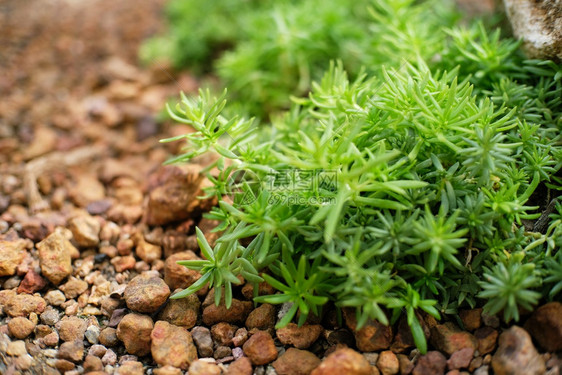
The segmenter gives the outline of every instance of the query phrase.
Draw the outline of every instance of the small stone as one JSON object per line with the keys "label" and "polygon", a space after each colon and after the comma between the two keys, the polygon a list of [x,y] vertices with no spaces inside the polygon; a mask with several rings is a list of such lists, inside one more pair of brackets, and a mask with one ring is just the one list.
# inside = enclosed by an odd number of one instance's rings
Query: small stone
{"label": "small stone", "polygon": [[26,274],[24,278],[17,289],[17,293],[25,293],[32,294],[41,290],[47,285],[47,281],[38,274],[34,269],[30,269]]}
{"label": "small stone", "polygon": [[73,370],[74,370],[75,366],[75,364],[65,359],[57,359],[55,362],[55,367],[62,373],[68,373]]}
{"label": "small stone", "polygon": [[199,199],[196,197],[204,195],[202,188],[205,181],[201,174],[201,167],[191,164],[183,167],[173,166],[166,166],[161,168],[155,173],[149,177],[149,195],[147,207],[144,220],[150,226],[163,225],[171,222],[189,218],[194,211],[201,209],[205,206],[212,206],[212,201]]}
{"label": "small stone", "polygon": [[484,312],[482,314],[482,323],[487,326],[494,328],[499,328],[500,322],[500,321],[497,315],[490,315]]}
{"label": "small stone", "polygon": [[543,359],[537,352],[533,344],[530,335],[522,328],[517,326],[513,326],[500,335],[498,348],[492,359],[492,367],[496,375],[535,375],[543,374],[546,370],[545,364]]}
{"label": "small stone", "polygon": [[403,354],[397,354],[397,357],[399,361],[399,365],[400,373],[402,375],[406,375],[410,374],[413,370],[414,368],[414,364],[407,355]]}
{"label": "small stone", "polygon": [[396,375],[399,371],[399,363],[398,359],[395,354],[391,351],[387,350],[380,353],[378,360],[376,365],[382,375]]}
{"label": "small stone", "polygon": [[94,325],[90,325],[87,329],[85,333],[85,337],[91,345],[92,344],[97,344],[99,339],[100,333],[100,329],[98,326]]}
{"label": "small stone", "polygon": [[538,343],[543,348],[549,352],[555,352],[562,351],[562,304],[559,302],[550,302],[538,308],[527,321],[524,327]]}
{"label": "small stone", "polygon": [[67,282],[59,287],[60,290],[64,292],[66,299],[73,299],[79,296],[83,293],[88,289],[88,282],[78,279],[72,276]]}
{"label": "small stone", "polygon": [[435,348],[450,355],[459,350],[468,347],[474,350],[478,349],[478,342],[474,336],[465,331],[461,331],[457,326],[450,322],[436,325],[431,331],[430,341]]}
{"label": "small stone", "polygon": [[99,238],[99,234],[101,229],[101,225],[99,221],[95,218],[91,216],[87,215],[82,215],[70,219],[68,223],[68,227],[71,231],[73,235],[74,241],[82,248],[94,247],[98,245],[100,241]]}
{"label": "small stone", "polygon": [[276,334],[280,342],[286,345],[292,345],[299,349],[305,349],[310,347],[318,338],[324,330],[322,326],[317,324],[311,325],[306,324],[300,327],[293,323],[289,323],[288,325],[277,330]]}
{"label": "small stone", "polygon": [[101,305],[103,299],[107,297],[110,294],[111,284],[109,281],[104,281],[92,286],[91,292],[88,298],[88,304],[99,306]]}
{"label": "small stone", "polygon": [[163,367],[159,368],[153,370],[153,374],[156,375],[182,375],[182,371],[179,369],[168,365]]}
{"label": "small stone", "polygon": [[108,349],[103,346],[103,345],[96,344],[91,346],[88,352],[88,355],[92,355],[101,358],[105,355]]}
{"label": "small stone", "polygon": [[362,353],[363,357],[368,361],[371,366],[376,366],[376,364],[378,360],[379,354],[374,352],[370,352],[366,353]]}
{"label": "small stone", "polygon": [[230,357],[232,354],[232,350],[231,348],[227,346],[226,346],[221,345],[217,346],[214,352],[213,357],[218,360],[221,359],[228,357]]}
{"label": "small stone", "polygon": [[164,267],[164,280],[172,290],[187,288],[201,278],[201,275],[198,271],[192,270],[184,266],[177,264],[178,261],[183,260],[202,260],[192,251],[184,251],[171,255],[166,259]]}
{"label": "small stone", "polygon": [[122,364],[116,369],[115,374],[118,375],[142,375],[144,374],[143,367],[142,363],[137,361],[127,361]]}
{"label": "small stone", "polygon": [[85,359],[83,364],[84,372],[87,373],[93,371],[102,371],[103,369],[103,365],[102,360],[98,357],[91,355],[87,355]]}
{"label": "small stone", "polygon": [[160,246],[154,245],[148,242],[146,242],[143,236],[139,235],[137,238],[137,245],[135,251],[136,255],[141,259],[147,263],[151,264],[156,260],[161,258],[162,254],[162,250]]}
{"label": "small stone", "polygon": [[204,308],[202,316],[203,323],[209,326],[219,322],[237,323],[245,321],[249,313],[253,307],[253,303],[249,301],[241,301],[234,298],[233,297],[231,306],[228,310],[224,303],[224,298],[218,306],[212,304]]}
{"label": "small stone", "polygon": [[45,310],[46,306],[46,301],[42,298],[38,296],[25,294],[19,294],[8,297],[3,307],[4,312],[9,316],[14,317],[23,316],[27,316],[31,313],[35,313],[40,314]]}
{"label": "small stone", "polygon": [[116,346],[118,343],[118,339],[116,333],[116,329],[114,328],[109,327],[105,328],[101,331],[98,339],[101,344],[105,346],[110,346],[108,347]]}
{"label": "small stone", "polygon": [[42,274],[54,284],[57,285],[64,279],[72,273],[71,254],[78,251],[64,236],[60,231],[55,231],[46,238],[37,244],[36,246],[39,251],[39,258]]}
{"label": "small stone", "polygon": [[228,323],[223,322],[216,324],[211,327],[211,334],[214,341],[219,345],[228,346],[232,344],[232,340],[236,331],[236,327]]}
{"label": "small stone", "polygon": [[357,347],[360,351],[369,352],[378,351],[382,349],[388,349],[392,341],[392,329],[390,326],[386,326],[379,322],[369,319],[361,329],[357,330],[357,324],[355,310],[346,308],[343,311],[346,324],[354,333]]}
{"label": "small stone", "polygon": [[220,375],[222,371],[220,367],[213,363],[205,361],[199,360],[195,360],[189,367],[189,372],[188,370],[189,375]]}
{"label": "small stone", "polygon": [[469,331],[473,331],[477,329],[481,326],[482,320],[482,308],[474,308],[476,309],[464,310],[459,310],[459,316],[463,324],[465,329]]}
{"label": "small stone", "polygon": [[180,299],[169,300],[159,316],[159,319],[167,321],[172,324],[190,329],[196,324],[201,304],[198,297],[194,294],[192,294]]}
{"label": "small stone", "polygon": [[469,365],[473,357],[474,353],[474,349],[470,348],[463,348],[453,353],[447,362],[447,366],[449,370],[453,370],[457,369],[468,368]]}
{"label": "small stone", "polygon": [[20,370],[25,371],[30,369],[34,364],[34,360],[32,356],[28,354],[25,354],[25,355],[15,358],[14,363],[17,369]]}
{"label": "small stone", "polygon": [[239,347],[241,346],[247,341],[248,337],[248,331],[244,328],[239,328],[235,333],[234,337],[232,338],[232,342],[235,347]]}
{"label": "small stone", "polygon": [[311,352],[294,348],[289,348],[276,360],[272,364],[278,375],[309,375],[322,361]]}
{"label": "small stone", "polygon": [[163,279],[155,275],[152,273],[145,273],[137,276],[130,281],[125,290],[124,295],[127,305],[130,309],[136,312],[147,313],[155,312],[158,308],[164,304],[170,294],[170,289]]}
{"label": "small stone", "polygon": [[72,316],[77,315],[79,306],[78,302],[77,302],[74,300],[69,300],[61,307],[64,307],[64,311],[67,316]]}
{"label": "small stone", "polygon": [[119,364],[122,364],[128,361],[138,361],[138,357],[134,355],[126,354],[125,354],[121,356],[119,360]]}
{"label": "small stone", "polygon": [[8,327],[10,334],[14,337],[18,339],[23,339],[30,335],[34,330],[36,325],[28,319],[23,317],[15,317],[8,322]]}
{"label": "small stone", "polygon": [[113,350],[109,349],[108,349],[101,359],[104,366],[111,365],[109,366],[114,366],[117,362],[117,356],[115,352]]}
{"label": "small stone", "polygon": [[474,333],[475,338],[478,340],[478,350],[481,355],[493,352],[495,349],[498,336],[498,331],[488,326],[484,326],[476,330]]}
{"label": "small stone", "polygon": [[[21,277],[17,275],[16,275],[7,279],[2,286],[3,286],[4,289],[13,289],[18,288],[18,287],[22,281]],[[18,291],[18,293],[22,293],[20,292]],[[29,293],[32,294],[34,293]]]}
{"label": "small stone", "polygon": [[199,355],[202,357],[213,357],[213,343],[210,331],[207,327],[197,326],[191,330],[192,337],[197,347]]}
{"label": "small stone", "polygon": [[15,241],[8,241],[0,240],[0,249],[3,249],[0,252],[0,277],[7,276],[11,276],[15,274],[17,266],[19,265],[24,258],[26,254],[26,240],[19,239]]}
{"label": "small stone", "polygon": [[25,342],[20,340],[16,341],[12,341],[8,343],[6,349],[6,353],[11,356],[20,356],[28,354],[25,346]]}
{"label": "small stone", "polygon": [[488,375],[489,373],[489,366],[487,365],[485,365],[480,367],[474,371],[473,375]]}
{"label": "small stone", "polygon": [[108,326],[111,327],[117,327],[120,322],[127,313],[127,310],[123,308],[124,309],[115,309],[111,315],[110,322],[109,320]]}
{"label": "small stone", "polygon": [[197,349],[193,342],[192,335],[184,328],[175,326],[163,321],[157,321],[150,336],[152,340],[151,350],[154,361],[162,366],[169,365],[182,369],[187,370],[190,364],[197,359]]}
{"label": "small stone", "polygon": [[77,184],[70,189],[69,194],[76,205],[80,207],[86,207],[89,203],[100,200],[105,198],[105,188],[94,175],[84,173],[77,175],[76,180]]}
{"label": "small stone", "polygon": [[267,332],[263,331],[259,331],[254,333],[243,346],[244,353],[245,353],[254,365],[264,365],[274,361],[277,357],[278,353],[271,335]]}
{"label": "small stone", "polygon": [[106,297],[101,298],[100,302],[101,308],[103,315],[111,317],[115,310],[116,311],[121,305],[121,300],[119,299],[112,298],[108,296],[104,296]]}
{"label": "small stone", "polygon": [[87,322],[80,318],[72,316],[74,317],[64,317],[57,325],[59,332],[60,338],[65,342],[69,341],[82,340],[84,339],[84,334],[87,328]]}
{"label": "small stone", "polygon": [[335,374],[358,375],[372,375],[372,368],[365,358],[354,350],[347,348],[341,348],[332,353],[317,367],[311,372],[311,375],[330,375]]}
{"label": "small stone", "polygon": [[45,296],[44,297],[45,301],[50,305],[57,306],[61,306],[66,300],[66,299],[63,293],[59,290],[54,290],[47,292]]}
{"label": "small stone", "polygon": [[114,267],[116,272],[124,272],[124,271],[133,269],[135,266],[136,261],[134,257],[135,256],[129,255],[127,256],[122,256],[124,257],[118,256],[113,258],[110,262]]}
{"label": "small stone", "polygon": [[413,370],[412,375],[439,375],[444,374],[446,366],[446,358],[440,352],[436,351],[430,351],[425,355],[421,356]]}
{"label": "small stone", "polygon": [[470,363],[468,369],[470,372],[474,372],[476,369],[481,367],[483,363],[483,358],[480,356],[473,358]]}
{"label": "small stone", "polygon": [[244,352],[243,352],[242,348],[238,347],[236,347],[232,349],[232,355],[234,359],[235,360],[240,358],[244,356]]}
{"label": "small stone", "polygon": [[113,203],[111,200],[107,199],[103,199],[94,201],[88,203],[86,207],[86,211],[91,215],[101,215],[107,212],[108,209],[112,207]]}
{"label": "small stone", "polygon": [[53,326],[54,325],[60,320],[59,313],[57,310],[49,306],[40,316],[42,324]]}
{"label": "small stone", "polygon": [[249,330],[253,329],[264,330],[272,329],[275,325],[276,317],[276,310],[274,306],[270,304],[263,304],[252,311],[251,311],[246,320],[246,326]]}
{"label": "small stone", "polygon": [[253,371],[251,362],[248,357],[241,357],[230,364],[227,370],[225,375],[252,375]]}
{"label": "small stone", "polygon": [[46,346],[53,347],[57,346],[59,342],[59,336],[57,332],[51,332],[43,337],[43,342]]}
{"label": "small stone", "polygon": [[82,340],[72,341],[61,344],[59,348],[58,357],[64,359],[75,362],[81,361],[83,357],[84,353],[84,346]]}
{"label": "small stone", "polygon": [[151,334],[154,324],[151,318],[145,315],[141,315],[136,313],[132,313],[124,316],[118,326],[116,333],[117,337],[124,343],[127,352],[134,355],[143,356],[150,353],[151,341]]}

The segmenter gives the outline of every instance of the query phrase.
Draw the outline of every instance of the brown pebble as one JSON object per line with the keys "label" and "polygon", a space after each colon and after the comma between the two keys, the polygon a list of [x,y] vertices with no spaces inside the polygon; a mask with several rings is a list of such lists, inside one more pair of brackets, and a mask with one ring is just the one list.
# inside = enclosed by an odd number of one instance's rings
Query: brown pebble
{"label": "brown pebble", "polygon": [[84,353],[84,346],[81,340],[66,342],[60,345],[58,353],[58,357],[64,359],[75,362],[81,361],[83,357]]}
{"label": "brown pebble", "polygon": [[267,330],[271,329],[275,326],[276,316],[276,310],[274,306],[270,304],[263,304],[252,311],[251,311],[246,320],[245,324],[248,330],[254,329],[263,330]]}
{"label": "brown pebble", "polygon": [[332,353],[316,368],[311,373],[311,375],[333,375],[337,374],[356,375],[372,375],[372,367],[362,355],[351,349],[347,348],[341,348]]}
{"label": "brown pebble", "polygon": [[211,334],[214,341],[220,345],[228,346],[232,344],[232,340],[236,331],[236,327],[228,323],[221,322],[216,324],[211,327]]}
{"label": "brown pebble", "polygon": [[73,317],[64,317],[61,321],[57,323],[57,327],[59,331],[60,340],[67,341],[83,340],[85,332],[87,328],[87,321],[83,319],[77,317],[71,316]]}
{"label": "brown pebble", "polygon": [[213,363],[208,362],[199,360],[195,360],[189,367],[189,372],[188,370],[189,375],[220,375],[222,371],[220,367]]}
{"label": "brown pebble", "polygon": [[61,373],[65,373],[75,369],[75,364],[70,361],[63,359],[57,359],[55,362],[55,366]]}
{"label": "brown pebble", "polygon": [[60,231],[55,231],[36,245],[38,250],[39,258],[42,274],[54,284],[57,285],[64,279],[72,273],[71,254],[78,251],[63,235]]}
{"label": "brown pebble", "polygon": [[194,327],[197,321],[199,314],[201,304],[198,297],[194,294],[192,294],[184,298],[173,300],[169,300],[159,316],[159,319],[167,321],[172,324],[190,329]]}
{"label": "brown pebble", "polygon": [[96,356],[91,355],[87,355],[83,364],[84,372],[87,373],[93,371],[102,371],[103,369],[103,364],[100,358]]}
{"label": "brown pebble", "polygon": [[10,334],[14,337],[18,339],[23,339],[30,335],[34,330],[36,325],[28,319],[23,317],[15,317],[8,322],[8,327]]}
{"label": "brown pebble", "polygon": [[252,375],[253,371],[252,367],[252,363],[248,357],[241,357],[230,364],[227,371],[225,375]]}
{"label": "brown pebble", "polygon": [[281,343],[288,345],[292,345],[299,349],[305,349],[311,346],[318,338],[324,330],[320,324],[310,325],[306,324],[300,327],[294,323],[290,323],[285,327],[281,328],[276,331],[276,334]]}
{"label": "brown pebble", "polygon": [[193,341],[191,333],[184,328],[172,325],[165,321],[157,321],[150,335],[152,341],[151,348],[152,356],[155,362],[162,366],[169,365],[182,369],[187,370],[190,364],[197,359],[197,349]]}
{"label": "brown pebble", "polygon": [[245,353],[254,365],[262,365],[267,364],[275,360],[278,354],[273,340],[270,334],[264,331],[259,331],[254,333],[243,346],[244,353]]}
{"label": "brown pebble", "polygon": [[182,375],[182,371],[181,370],[177,368],[172,366],[167,365],[153,370],[154,375]]}
{"label": "brown pebble", "polygon": [[412,374],[416,375],[443,374],[445,372],[446,364],[446,359],[444,355],[437,351],[430,351],[423,355],[419,358],[417,363],[413,370]]}
{"label": "brown pebble", "polygon": [[289,348],[276,360],[272,364],[278,375],[309,375],[322,361],[312,353],[308,351],[294,348]]}
{"label": "brown pebble", "polygon": [[132,311],[143,313],[149,313],[154,312],[165,303],[170,293],[170,289],[163,279],[151,272],[139,275],[132,279],[128,284],[125,290],[124,295],[127,305]]}
{"label": "brown pebble", "polygon": [[396,375],[399,371],[399,361],[396,355],[392,351],[388,350],[380,353],[376,365],[377,367],[383,375]]}
{"label": "brown pebble", "polygon": [[151,337],[150,335],[154,326],[152,319],[148,316],[135,313],[124,315],[118,326],[116,333],[117,337],[123,342],[128,353],[135,355],[142,356],[150,353]]}
{"label": "brown pebble", "polygon": [[116,370],[115,374],[118,375],[143,375],[144,373],[143,366],[141,362],[135,361],[127,361],[120,365]]}
{"label": "brown pebble", "polygon": [[98,340],[102,345],[110,347],[115,346],[118,344],[118,340],[116,332],[117,330],[114,328],[108,327],[103,329],[100,333]]}

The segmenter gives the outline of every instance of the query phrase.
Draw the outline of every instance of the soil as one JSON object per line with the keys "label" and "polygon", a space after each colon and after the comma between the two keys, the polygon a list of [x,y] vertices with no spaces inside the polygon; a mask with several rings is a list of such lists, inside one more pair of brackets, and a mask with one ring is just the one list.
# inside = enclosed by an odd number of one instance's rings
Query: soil
{"label": "soil", "polygon": [[[201,217],[216,203],[196,199],[206,181],[199,176],[200,165],[163,167],[162,162],[178,151],[179,144],[160,144],[158,140],[190,131],[187,127],[162,121],[160,114],[166,100],[173,102],[179,91],[195,93],[199,80],[186,72],[174,72],[164,61],[141,67],[137,57],[139,43],[163,28],[163,0],[41,0],[3,0],[0,9],[0,374],[145,374],[247,374],[457,374],[466,373],[559,374],[562,336],[562,306],[554,302],[527,314],[520,327],[511,327],[477,309],[463,311],[455,321],[444,324],[425,316],[422,321],[430,343],[430,352],[423,357],[415,348],[404,319],[391,328],[372,322],[357,332],[353,311],[345,311],[341,325],[329,309],[323,319],[311,320],[302,328],[291,325],[279,331],[273,327],[284,307],[265,305],[257,307],[251,303],[252,285],[238,286],[231,311],[212,305],[213,290],[178,301],[168,300],[169,294],[194,282],[201,276],[174,264],[179,259],[197,259],[200,255],[194,236],[195,225],[202,228],[211,243],[217,236],[209,231],[217,224]],[[259,293],[275,292],[263,284]]]}

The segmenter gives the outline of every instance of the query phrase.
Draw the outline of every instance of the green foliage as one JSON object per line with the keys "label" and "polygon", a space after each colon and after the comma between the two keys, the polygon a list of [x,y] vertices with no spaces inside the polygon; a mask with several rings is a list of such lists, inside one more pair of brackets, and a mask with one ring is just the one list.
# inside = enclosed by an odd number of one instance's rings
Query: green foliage
{"label": "green foliage", "polygon": [[246,0],[218,1],[171,0],[168,6],[169,32],[149,40],[141,50],[141,59],[147,62],[159,57],[168,57],[179,67],[189,67],[198,71],[206,71],[213,68],[225,86],[231,90],[231,98],[237,100],[253,114],[262,116],[290,106],[289,95],[301,96],[310,90],[312,81],[320,79],[330,60],[340,59],[348,73],[355,77],[364,65],[374,72],[380,72],[381,64],[399,66],[404,60],[411,61],[419,57],[429,58],[436,53],[445,35],[433,32],[436,28],[452,26],[457,17],[447,0],[431,0],[419,4],[412,0],[389,1],[355,0],[324,1],[320,0],[283,1]]}
{"label": "green foliage", "polygon": [[[441,27],[455,16],[450,10],[434,18],[438,2],[386,1],[371,3],[369,16],[335,12],[341,2],[323,3],[310,0],[295,4],[281,1],[275,8],[275,22],[268,21],[256,39],[243,41],[218,64],[227,83],[232,82],[236,97],[251,107],[283,108],[289,95],[298,95],[311,88],[307,96],[292,96],[292,105],[261,125],[228,107],[224,95],[216,98],[206,90],[195,100],[184,96],[171,114],[174,120],[191,125],[195,132],[169,140],[186,140],[185,152],[170,161],[187,161],[210,152],[217,158],[207,169],[214,186],[207,190],[207,196],[216,196],[221,203],[208,216],[222,221],[225,232],[212,250],[198,231],[198,238],[205,260],[181,263],[202,273],[202,279],[175,297],[195,292],[207,283],[214,287],[217,303],[223,294],[230,305],[233,286],[241,275],[249,282],[268,281],[279,293],[254,298],[256,302],[286,303],[291,306],[278,327],[297,319],[301,325],[310,313],[317,315],[330,299],[338,307],[355,307],[359,327],[371,319],[391,324],[404,312],[419,350],[428,350],[417,312],[423,311],[437,318],[444,314],[455,314],[459,308],[483,305],[488,313],[503,313],[505,320],[519,319],[519,308],[532,308],[542,298],[559,298],[561,289],[562,208],[545,219],[546,230],[532,229],[533,222],[561,189],[562,143],[560,138],[562,106],[561,67],[553,63],[523,60],[517,49],[518,43],[488,31],[480,24],[466,29],[452,27],[446,33]],[[365,47],[354,61],[342,46],[351,41]],[[287,31],[282,49],[267,27]],[[309,81],[321,74],[322,62],[334,55],[342,59],[329,65],[320,80]],[[236,71],[225,62],[245,58],[247,62],[238,61]],[[276,87],[279,74],[290,84]],[[298,37],[314,40],[308,44]],[[282,66],[285,56],[290,64]]]}
{"label": "green foliage", "polygon": [[149,39],[140,49],[140,59],[146,62],[163,57],[170,58],[176,67],[188,66],[198,71],[209,71],[212,59],[226,49],[231,48],[242,38],[247,34],[246,26],[249,21],[248,16],[258,12],[264,7],[268,7],[274,2],[265,0],[231,0],[227,1],[213,0],[200,1],[196,0],[174,0],[167,3],[166,14],[169,21],[168,30],[166,34]]}
{"label": "green foliage", "polygon": [[538,301],[542,294],[532,290],[540,284],[540,280],[534,275],[535,267],[533,263],[522,264],[513,256],[507,261],[495,264],[491,269],[486,268],[484,274],[484,280],[479,283],[483,289],[478,296],[489,300],[484,306],[484,310],[490,314],[495,314],[503,310],[504,319],[508,322],[513,318],[519,321],[519,306],[527,310],[531,311],[533,307]]}

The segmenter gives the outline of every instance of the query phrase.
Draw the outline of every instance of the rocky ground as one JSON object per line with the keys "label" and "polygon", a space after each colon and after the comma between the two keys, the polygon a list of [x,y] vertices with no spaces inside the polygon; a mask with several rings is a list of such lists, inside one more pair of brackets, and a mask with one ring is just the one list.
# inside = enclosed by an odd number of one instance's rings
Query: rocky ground
{"label": "rocky ground", "polygon": [[[185,127],[160,123],[156,117],[166,99],[182,91],[193,92],[199,83],[187,73],[173,73],[160,63],[146,69],[138,66],[136,55],[139,42],[160,28],[162,0],[131,1],[93,0],[4,0],[0,5],[0,239],[0,374],[249,374],[479,374],[559,374],[562,363],[562,304],[549,303],[528,314],[517,326],[510,326],[478,309],[462,311],[458,320],[437,322],[428,316],[423,319],[431,350],[423,356],[415,348],[405,320],[389,328],[372,321],[357,332],[353,311],[344,311],[343,325],[339,326],[334,311],[327,309],[324,318],[312,319],[301,328],[294,325],[274,330],[281,309],[271,305],[254,306],[250,284],[237,288],[231,310],[213,304],[213,289],[181,300],[168,300],[170,294],[193,283],[201,275],[176,264],[177,260],[199,258],[194,227],[199,225],[212,243],[217,236],[209,231],[217,224],[200,217],[215,203],[196,199],[206,181],[199,176],[200,165],[162,167],[162,162],[175,151],[175,145],[161,146],[158,139],[189,131]],[[263,284],[258,293],[275,292]]]}

